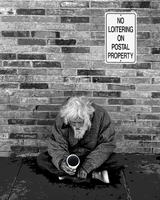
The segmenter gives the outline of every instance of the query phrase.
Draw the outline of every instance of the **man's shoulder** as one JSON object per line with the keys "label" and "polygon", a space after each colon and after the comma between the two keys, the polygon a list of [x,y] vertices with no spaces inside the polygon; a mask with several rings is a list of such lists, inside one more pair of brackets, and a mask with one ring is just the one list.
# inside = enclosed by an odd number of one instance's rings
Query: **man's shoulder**
{"label": "man's shoulder", "polygon": [[62,127],[63,123],[64,123],[64,119],[60,116],[60,113],[58,113],[55,119],[55,123],[59,126]]}
{"label": "man's shoulder", "polygon": [[94,103],[92,103],[92,107],[93,106],[95,110],[95,114],[98,115],[96,116],[101,118],[102,116],[102,118],[107,117],[105,118],[110,119],[110,117],[108,113],[104,107],[96,104]]}
{"label": "man's shoulder", "polygon": [[108,112],[103,108],[105,107],[98,105],[94,103],[92,103],[93,108],[94,106],[95,111],[102,113]]}

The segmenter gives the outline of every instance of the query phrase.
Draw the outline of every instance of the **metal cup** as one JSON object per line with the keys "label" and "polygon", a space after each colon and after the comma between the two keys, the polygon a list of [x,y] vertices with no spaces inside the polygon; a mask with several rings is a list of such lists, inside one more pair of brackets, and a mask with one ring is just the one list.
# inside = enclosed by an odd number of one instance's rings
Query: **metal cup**
{"label": "metal cup", "polygon": [[74,154],[72,154],[68,156],[66,161],[68,166],[73,169],[76,169],[80,163],[80,160],[78,156]]}

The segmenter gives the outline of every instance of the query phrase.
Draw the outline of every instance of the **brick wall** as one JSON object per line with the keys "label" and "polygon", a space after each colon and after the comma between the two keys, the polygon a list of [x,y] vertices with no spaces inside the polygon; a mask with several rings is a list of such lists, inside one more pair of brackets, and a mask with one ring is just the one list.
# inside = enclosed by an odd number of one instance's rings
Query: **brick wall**
{"label": "brick wall", "polygon": [[[143,1],[120,1],[110,0],[84,1],[77,0],[73,1],[33,0],[0,0],[0,101],[0,156],[18,155],[22,156],[38,154],[46,149],[48,138],[51,133],[51,126],[63,100],[67,97],[73,94],[81,94],[86,95],[96,103],[103,106],[109,113],[113,121],[116,130],[117,144],[116,152],[121,152],[160,153],[160,54],[160,4],[159,0]],[[137,40],[137,64],[105,64],[104,60],[105,56],[104,52],[105,22],[104,14],[108,11],[135,11],[137,14]]]}

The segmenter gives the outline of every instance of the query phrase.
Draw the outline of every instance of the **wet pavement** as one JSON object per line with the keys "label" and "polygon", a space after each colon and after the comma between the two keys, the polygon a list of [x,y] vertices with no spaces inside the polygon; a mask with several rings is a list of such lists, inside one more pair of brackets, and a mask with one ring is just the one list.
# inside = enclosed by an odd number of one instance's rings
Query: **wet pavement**
{"label": "wet pavement", "polygon": [[126,154],[122,156],[124,156],[125,164],[125,168],[120,174],[117,178],[117,182],[110,184],[104,184],[99,181],[93,181],[89,183],[72,183],[65,180],[61,182],[57,180],[49,174],[45,175],[40,171],[37,166],[35,157],[23,158],[0,158],[0,200],[43,200],[51,200],[49,199],[60,200],[66,199],[75,200],[90,200],[88,199],[95,200],[160,200],[160,156],[156,155],[127,154]]}

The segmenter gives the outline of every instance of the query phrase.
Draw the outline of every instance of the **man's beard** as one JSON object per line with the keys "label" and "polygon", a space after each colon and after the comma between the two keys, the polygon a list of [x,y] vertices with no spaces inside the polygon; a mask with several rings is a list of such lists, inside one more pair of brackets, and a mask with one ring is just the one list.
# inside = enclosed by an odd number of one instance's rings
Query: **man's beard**
{"label": "man's beard", "polygon": [[80,139],[83,138],[84,135],[87,129],[87,128],[88,127],[84,126],[82,127],[78,129],[77,130],[74,126],[73,128],[74,132],[74,136],[76,139]]}

